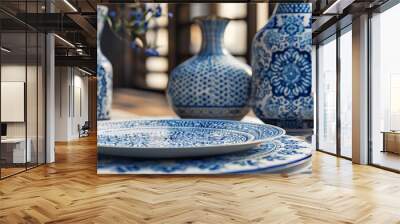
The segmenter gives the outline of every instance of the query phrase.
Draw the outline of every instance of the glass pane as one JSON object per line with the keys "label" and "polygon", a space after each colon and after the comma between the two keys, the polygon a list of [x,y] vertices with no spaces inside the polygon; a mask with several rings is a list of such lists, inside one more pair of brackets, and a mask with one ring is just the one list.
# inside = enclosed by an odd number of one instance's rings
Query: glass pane
{"label": "glass pane", "polygon": [[168,74],[164,73],[148,73],[146,76],[146,82],[147,86],[153,89],[159,89],[161,90],[166,89],[168,81]]}
{"label": "glass pane", "polygon": [[37,165],[37,160],[38,156],[37,151],[37,142],[38,122],[37,118],[38,114],[38,106],[37,108],[38,101],[37,96],[38,90],[37,86],[38,80],[38,69],[37,65],[38,61],[38,48],[37,50],[38,42],[38,37],[37,33],[31,32],[33,33],[27,33],[27,60],[27,69],[26,92],[27,90],[26,99],[26,105],[27,119],[26,123],[27,127],[27,146],[28,152],[29,159],[28,157],[27,164],[28,168],[33,167]]}
{"label": "glass pane", "polygon": [[[247,50],[247,25],[245,21],[244,20],[242,21],[230,21],[226,29],[224,37],[224,43],[229,52],[233,54],[246,54]],[[231,38],[234,37],[236,38]]]}
{"label": "glass pane", "polygon": [[341,132],[341,148],[341,155],[351,158],[352,156],[352,32],[350,31],[340,36],[340,66],[341,70],[340,75],[340,110]]}
{"label": "glass pane", "polygon": [[256,4],[257,10],[257,30],[259,30],[264,26],[265,26],[268,20],[268,3],[258,3]]}
{"label": "glass pane", "polygon": [[38,145],[38,164],[42,164],[45,163],[45,108],[45,59],[46,55],[45,50],[45,34],[39,34],[38,49]]}
{"label": "glass pane", "polygon": [[376,14],[371,20],[372,30],[372,53],[371,101],[371,113],[372,153],[372,163],[398,170],[400,170],[400,113],[399,109],[400,81],[400,66],[398,54],[400,50],[400,45],[399,41],[400,35],[400,27],[397,25],[400,20],[400,5],[397,5],[380,14]]}
{"label": "glass pane", "polygon": [[162,16],[154,19],[150,20],[149,25],[150,28],[155,27],[164,27],[168,26],[168,4],[166,3],[160,3],[160,5],[162,9]]}
{"label": "glass pane", "polygon": [[201,16],[205,16],[209,15],[209,11],[210,5],[206,3],[191,3],[190,6],[190,18],[191,20],[197,17]]}
{"label": "glass pane", "polygon": [[[312,45],[312,90],[314,98],[316,97],[317,89],[317,82],[316,84],[317,76],[317,47],[316,45]],[[313,123],[314,128],[313,129],[313,133],[314,133],[311,140],[312,145],[315,147],[317,142],[316,135],[317,131],[316,131],[318,126],[317,123],[317,119],[314,119],[314,125]],[[318,104],[314,103],[314,116],[315,118],[318,111],[317,106],[317,105]]]}
{"label": "glass pane", "polygon": [[319,149],[332,153],[336,153],[336,41],[334,40],[322,45],[320,45],[318,55],[319,59],[319,63],[318,80],[319,81],[318,99],[319,111],[318,109],[319,120],[318,118]]}
{"label": "glass pane", "polygon": [[155,45],[160,55],[167,55],[168,53],[168,30],[166,29],[156,29],[158,30],[149,31],[146,33],[147,39],[148,37],[149,42],[153,43],[154,47]]}
{"label": "glass pane", "polygon": [[231,19],[244,18],[247,16],[247,3],[218,3],[217,8],[217,13],[219,16],[226,17]]}
{"label": "glass pane", "polygon": [[149,57],[147,58],[146,59],[146,68],[148,71],[161,72],[166,72],[168,69],[168,59],[164,57]]}
{"label": "glass pane", "polygon": [[[1,46],[7,50],[1,50],[2,57],[1,66],[1,122],[2,126],[1,147],[1,157],[2,177],[8,176],[25,170],[26,161],[31,161],[30,141],[26,142],[26,127],[25,110],[26,72],[26,32],[18,33],[1,33]],[[28,152],[26,149],[28,144]]]}
{"label": "glass pane", "polygon": [[[38,140],[37,136],[38,128],[38,65],[38,47],[39,43],[38,34],[36,31],[28,29],[27,32],[27,59],[26,82],[26,115],[27,147],[27,168],[29,168],[37,166],[38,161]],[[26,11],[29,13],[36,13],[39,11],[39,7],[38,2],[27,2],[27,7]],[[38,17],[34,17],[34,19]]]}

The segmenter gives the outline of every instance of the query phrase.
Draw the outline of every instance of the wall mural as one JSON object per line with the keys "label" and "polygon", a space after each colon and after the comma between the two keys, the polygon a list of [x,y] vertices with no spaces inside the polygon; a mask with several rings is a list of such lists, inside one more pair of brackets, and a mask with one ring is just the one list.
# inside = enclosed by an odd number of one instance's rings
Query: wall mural
{"label": "wall mural", "polygon": [[[205,14],[186,19],[193,21],[188,26],[198,29],[197,37],[201,38],[201,50],[196,54],[183,57],[183,63],[171,68],[165,95],[146,92],[140,89],[118,89],[112,90],[115,97],[111,108],[101,107],[99,116],[97,136],[98,160],[97,174],[215,174],[238,173],[276,173],[309,172],[313,147],[305,141],[288,135],[293,129],[312,131],[313,115],[313,106],[311,68],[311,4],[279,4],[269,21],[254,37],[252,47],[252,68],[246,64],[250,58],[229,54],[223,43],[228,37],[236,41],[235,36],[250,36],[248,31],[232,34],[228,26],[234,27],[238,21],[230,18],[226,18],[211,10]],[[158,31],[157,21],[166,26],[171,19],[174,24],[180,24],[181,20],[166,12],[172,5],[152,3],[140,4],[109,4],[109,11],[104,17],[116,35],[120,35],[122,41],[130,44],[124,46],[141,53],[139,59],[147,64],[149,58],[154,60],[173,56],[182,50],[184,44],[170,38],[164,44],[173,43],[164,55],[159,53],[160,46],[148,44]],[[100,106],[104,106],[107,98],[108,73],[101,69],[99,71]],[[177,26],[176,30],[168,31],[186,35],[188,40],[197,34],[182,32],[181,27]],[[157,111],[168,111],[169,116],[157,115]],[[247,12],[247,4],[239,4],[243,12]],[[185,14],[177,10],[172,10],[179,15]],[[184,11],[188,7],[175,7]]]}

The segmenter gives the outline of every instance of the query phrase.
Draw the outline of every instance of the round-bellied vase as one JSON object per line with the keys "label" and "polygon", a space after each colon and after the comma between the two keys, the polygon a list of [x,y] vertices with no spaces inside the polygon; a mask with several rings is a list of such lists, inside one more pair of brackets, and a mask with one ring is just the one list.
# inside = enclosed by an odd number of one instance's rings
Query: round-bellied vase
{"label": "round-bellied vase", "polygon": [[216,17],[204,17],[196,20],[200,26],[202,33],[202,45],[199,53],[176,67],[172,72],[168,83],[167,96],[169,103],[177,115],[184,118],[234,119],[239,120],[248,113],[250,108],[249,103],[251,92],[251,68],[230,55],[223,45],[224,32],[229,20],[224,18]]}
{"label": "round-bellied vase", "polygon": [[252,45],[252,69],[253,73],[252,82],[252,106],[256,116],[266,123],[276,125],[289,130],[312,130],[313,122],[312,68],[311,55],[312,49],[311,14],[311,4],[305,3],[282,3],[277,5],[273,14],[267,24],[255,35]]}
{"label": "round-bellied vase", "polygon": [[97,94],[97,120],[105,120],[110,119],[110,113],[112,101],[112,83],[113,71],[112,66],[110,62],[103,54],[101,50],[100,40],[101,36],[104,26],[105,19],[109,10],[106,6],[98,5],[97,8],[97,79],[98,83]]}

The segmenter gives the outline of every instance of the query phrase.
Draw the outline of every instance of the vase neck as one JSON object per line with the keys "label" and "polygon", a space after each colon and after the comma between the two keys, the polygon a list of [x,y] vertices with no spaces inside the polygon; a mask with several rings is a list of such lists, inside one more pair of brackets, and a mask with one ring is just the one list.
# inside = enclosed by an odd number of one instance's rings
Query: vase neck
{"label": "vase neck", "polygon": [[[97,8],[97,46],[99,46],[102,32],[104,27],[105,19],[107,15],[108,11],[108,9],[107,7],[102,5],[98,5]],[[98,48],[99,50],[99,47]]]}
{"label": "vase neck", "polygon": [[312,4],[310,3],[278,3],[278,4],[275,9],[273,14],[277,14],[277,13],[281,14],[290,13],[311,13],[312,11]]}
{"label": "vase neck", "polygon": [[202,33],[202,42],[201,49],[199,55],[219,55],[228,54],[224,47],[223,40],[224,42],[224,35],[225,29],[229,21],[229,20],[221,18],[205,18],[197,20],[200,26]]}

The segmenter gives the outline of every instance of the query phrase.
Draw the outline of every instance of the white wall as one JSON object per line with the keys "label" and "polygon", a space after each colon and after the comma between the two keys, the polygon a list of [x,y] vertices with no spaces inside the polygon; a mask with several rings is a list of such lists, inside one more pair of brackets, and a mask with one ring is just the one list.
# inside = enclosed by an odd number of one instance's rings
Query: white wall
{"label": "white wall", "polygon": [[78,125],[83,125],[88,119],[88,78],[81,72],[78,69],[70,67],[56,67],[56,77],[55,108],[55,123],[56,127],[55,138],[56,141],[67,141],[79,138]]}
{"label": "white wall", "polygon": [[[14,64],[9,64],[7,65],[2,65],[1,68],[1,80],[4,81],[18,81],[25,82],[26,68],[24,63],[24,65]],[[7,137],[25,137],[25,129],[26,125],[25,122],[9,122],[11,123],[7,123]],[[1,108],[1,110],[5,110],[8,108]]]}
{"label": "white wall", "polygon": [[69,111],[68,112],[69,104],[68,105],[69,98],[68,91],[70,80],[68,73],[68,67],[56,67],[55,70],[55,141],[63,141],[68,140],[69,127],[68,123]]}
{"label": "white wall", "polygon": [[[26,135],[30,143],[29,147],[31,150],[32,161],[36,162],[37,157],[39,159],[38,163],[44,163],[45,145],[45,141],[44,137],[45,133],[45,127],[44,102],[45,98],[44,81],[44,76],[41,66],[31,65],[25,66],[25,63],[21,64],[15,63],[9,63],[1,65],[1,82],[24,82],[26,88],[20,91],[20,94],[25,94],[25,89],[26,91],[26,102],[22,102],[23,106],[19,109],[8,107],[1,107],[2,112],[13,113],[17,113],[11,110],[21,110],[20,113],[26,114],[27,117],[20,122],[5,122],[7,125],[7,138],[24,138]],[[2,95],[2,98],[7,96]]]}
{"label": "white wall", "polygon": [[[25,67],[25,64],[22,65],[18,64],[6,64],[1,66],[1,81],[6,81],[4,82],[11,81],[26,82],[25,77],[26,79],[26,68],[29,74],[34,71],[36,74],[36,67],[31,66]],[[25,137],[25,130],[26,122],[7,122],[7,136],[10,137]],[[27,92],[27,97],[36,97],[36,88],[34,93]],[[29,116],[32,114],[28,114],[28,121],[34,120]],[[7,110],[7,108],[1,108],[1,110]],[[27,99],[28,103],[29,102],[33,101]]]}
{"label": "white wall", "polygon": [[[73,95],[74,102],[72,103],[74,106],[71,111],[72,111],[73,120],[72,121],[72,126],[74,127],[72,130],[72,135],[76,137],[77,136],[79,135],[78,130],[77,128],[78,124],[83,125],[85,121],[88,121],[88,79],[86,76],[82,76],[83,73],[82,73],[78,70],[75,69],[74,82],[73,81],[74,90]],[[78,76],[77,74],[76,72],[78,72]]]}

